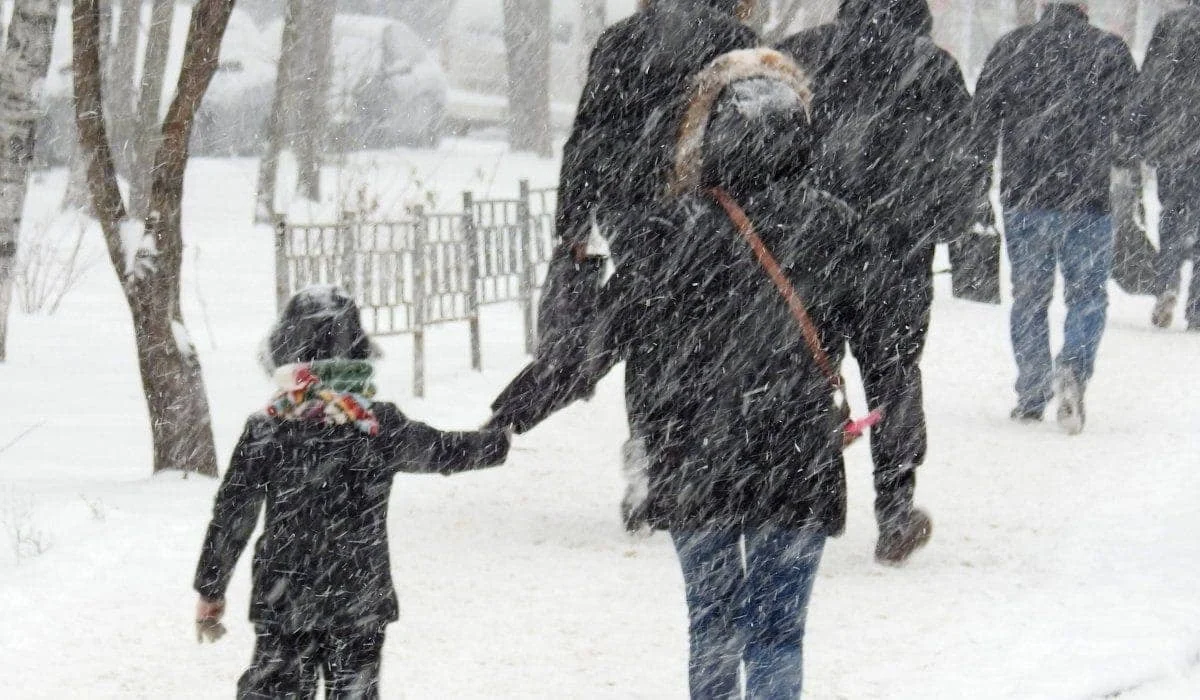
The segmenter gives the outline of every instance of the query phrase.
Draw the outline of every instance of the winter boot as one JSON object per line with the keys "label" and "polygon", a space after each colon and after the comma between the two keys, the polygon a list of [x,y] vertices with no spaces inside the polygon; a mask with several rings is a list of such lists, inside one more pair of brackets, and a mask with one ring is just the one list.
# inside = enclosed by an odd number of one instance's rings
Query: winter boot
{"label": "winter boot", "polygon": [[878,563],[891,566],[901,566],[916,551],[927,544],[932,535],[932,522],[930,517],[925,511],[914,507],[909,513],[907,519],[895,526],[881,529],[875,551],[875,558]]}
{"label": "winter boot", "polygon": [[1016,422],[1024,424],[1040,422],[1043,418],[1044,408],[1033,408],[1021,405],[1019,405],[1010,412],[1010,419]]}
{"label": "winter boot", "polygon": [[913,506],[915,487],[915,472],[910,465],[897,470],[877,474],[875,509],[879,532],[875,553],[877,563],[893,566],[900,566],[918,549],[924,546],[929,540],[932,532],[932,523],[928,513]]}
{"label": "winter boot", "polygon": [[1155,305],[1152,312],[1151,321],[1154,326],[1165,330],[1171,326],[1173,319],[1173,313],[1177,298],[1177,294],[1172,291],[1167,291],[1157,296]]}
{"label": "winter boot", "polygon": [[1083,398],[1083,387],[1073,372],[1068,368],[1063,367],[1058,369],[1055,376],[1055,392],[1058,398],[1057,423],[1068,435],[1076,435],[1082,432],[1085,422],[1085,412]]}

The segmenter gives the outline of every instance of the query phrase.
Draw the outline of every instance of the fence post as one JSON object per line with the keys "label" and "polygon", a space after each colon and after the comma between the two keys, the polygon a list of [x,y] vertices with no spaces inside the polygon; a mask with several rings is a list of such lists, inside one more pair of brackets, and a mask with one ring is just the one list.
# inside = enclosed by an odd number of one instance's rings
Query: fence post
{"label": "fence post", "polygon": [[413,248],[412,253],[413,287],[412,299],[413,309],[413,392],[415,397],[425,397],[425,333],[424,329],[426,312],[426,242],[428,222],[422,205],[417,205],[412,208],[413,223]]}
{"label": "fence post", "polygon": [[481,349],[480,302],[479,242],[475,222],[473,192],[463,191],[463,218],[462,225],[464,253],[466,258],[466,309],[469,328],[471,365],[474,370],[478,371],[482,369]]}
{"label": "fence post", "polygon": [[275,263],[275,285],[276,309],[277,313],[281,313],[287,302],[290,295],[290,276],[288,268],[288,261],[286,252],[287,240],[287,223],[285,217],[280,214],[276,214],[273,221],[274,233]]}
{"label": "fence post", "polygon": [[342,280],[342,285],[352,298],[358,300],[359,290],[356,259],[357,245],[356,217],[354,213],[349,211],[342,211],[337,229],[342,237],[340,249],[341,264],[339,274]]}
{"label": "fence post", "polygon": [[523,178],[519,183],[518,222],[519,226],[521,266],[519,286],[519,294],[521,303],[525,336],[525,353],[532,355],[536,346],[537,334],[533,294],[535,270],[535,261],[532,248],[532,218],[531,195],[529,181]]}

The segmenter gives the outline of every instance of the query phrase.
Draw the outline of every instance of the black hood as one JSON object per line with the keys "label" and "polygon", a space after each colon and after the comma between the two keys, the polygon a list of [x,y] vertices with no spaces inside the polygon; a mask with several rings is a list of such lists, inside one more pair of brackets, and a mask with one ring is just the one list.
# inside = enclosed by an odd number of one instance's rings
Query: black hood
{"label": "black hood", "polygon": [[807,75],[786,56],[773,50],[762,48],[730,52],[716,59],[693,79],[692,96],[679,132],[674,171],[668,190],[670,196],[680,196],[716,186],[724,188],[736,197],[756,191],[774,180],[808,168],[807,152],[813,133],[809,125],[812,96]]}
{"label": "black hood", "polygon": [[268,370],[289,364],[331,359],[346,359],[365,360],[378,354],[362,325],[358,307],[347,293],[335,286],[313,286],[297,292],[288,302],[268,337],[261,360]]}
{"label": "black hood", "polygon": [[920,34],[929,34],[933,27],[933,17],[926,0],[843,0],[838,16],[838,22],[850,29],[872,35],[885,37],[895,33]]}

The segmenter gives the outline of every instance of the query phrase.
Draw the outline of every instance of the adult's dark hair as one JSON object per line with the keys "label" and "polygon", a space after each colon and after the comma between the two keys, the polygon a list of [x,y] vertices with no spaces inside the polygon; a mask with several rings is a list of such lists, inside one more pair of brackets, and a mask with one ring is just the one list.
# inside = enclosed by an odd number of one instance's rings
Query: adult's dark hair
{"label": "adult's dark hair", "polygon": [[352,298],[341,289],[333,286],[308,287],[296,293],[288,302],[268,338],[265,356],[273,367],[296,363],[330,359],[370,359],[375,353],[370,339],[362,325],[359,310]]}
{"label": "adult's dark hair", "polygon": [[681,7],[693,6],[706,8],[727,14],[737,14],[741,19],[753,10],[759,0],[641,0],[641,7],[648,7],[656,5],[669,5],[674,4]]}
{"label": "adult's dark hair", "polygon": [[927,34],[933,29],[933,15],[929,8],[927,0],[843,0],[839,10],[838,18],[840,22],[860,29],[869,25],[879,25],[918,34]]}

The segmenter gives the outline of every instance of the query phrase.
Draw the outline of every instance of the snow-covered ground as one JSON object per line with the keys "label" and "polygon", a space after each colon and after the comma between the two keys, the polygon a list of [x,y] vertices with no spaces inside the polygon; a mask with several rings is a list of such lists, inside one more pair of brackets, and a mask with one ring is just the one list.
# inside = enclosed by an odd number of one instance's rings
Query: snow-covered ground
{"label": "snow-covered ground", "polygon": [[[875,535],[868,450],[862,443],[848,452],[851,512],[846,534],[828,545],[810,611],[805,653],[807,698],[1200,698],[1200,390],[1199,335],[1149,329],[1150,300],[1114,292],[1110,324],[1089,396],[1089,424],[1081,437],[1062,436],[1051,423],[1018,427],[1007,420],[1014,371],[1008,348],[1006,309],[951,300],[942,277],[924,366],[932,450],[920,477],[918,500],[932,511],[936,526],[933,542],[903,569],[881,569],[871,558]],[[214,646],[195,644],[191,579],[216,482],[206,478],[150,477],[150,446],[129,318],[95,232],[84,246],[96,262],[55,316],[13,315],[9,361],[0,367],[6,397],[0,413],[0,696],[16,698],[227,698],[250,655],[254,635],[245,619],[249,571],[244,558],[229,593],[228,636]],[[507,467],[455,477],[401,476],[395,484],[389,525],[403,617],[389,632],[383,672],[385,698],[668,698],[685,696],[686,630],[681,579],[666,537],[632,541],[618,527],[618,448],[625,435],[620,380],[613,375],[591,403],[571,407],[516,443]],[[184,312],[204,365],[220,454],[228,456],[245,416],[263,405],[272,391],[254,356],[273,312],[271,238],[251,225],[253,161],[196,161],[188,172]],[[485,420],[491,397],[523,363],[517,309],[499,305],[484,312],[484,373],[469,372],[465,328],[450,325],[430,334],[428,398],[411,399],[408,338],[384,338],[379,384],[404,410],[441,427],[471,427]],[[520,176],[551,184],[556,164],[507,155],[494,144],[450,142],[436,154],[408,154],[359,172],[389,204],[432,189],[451,207],[464,186],[511,195]],[[42,220],[62,195],[63,173],[51,172],[34,181],[27,220]]]}

